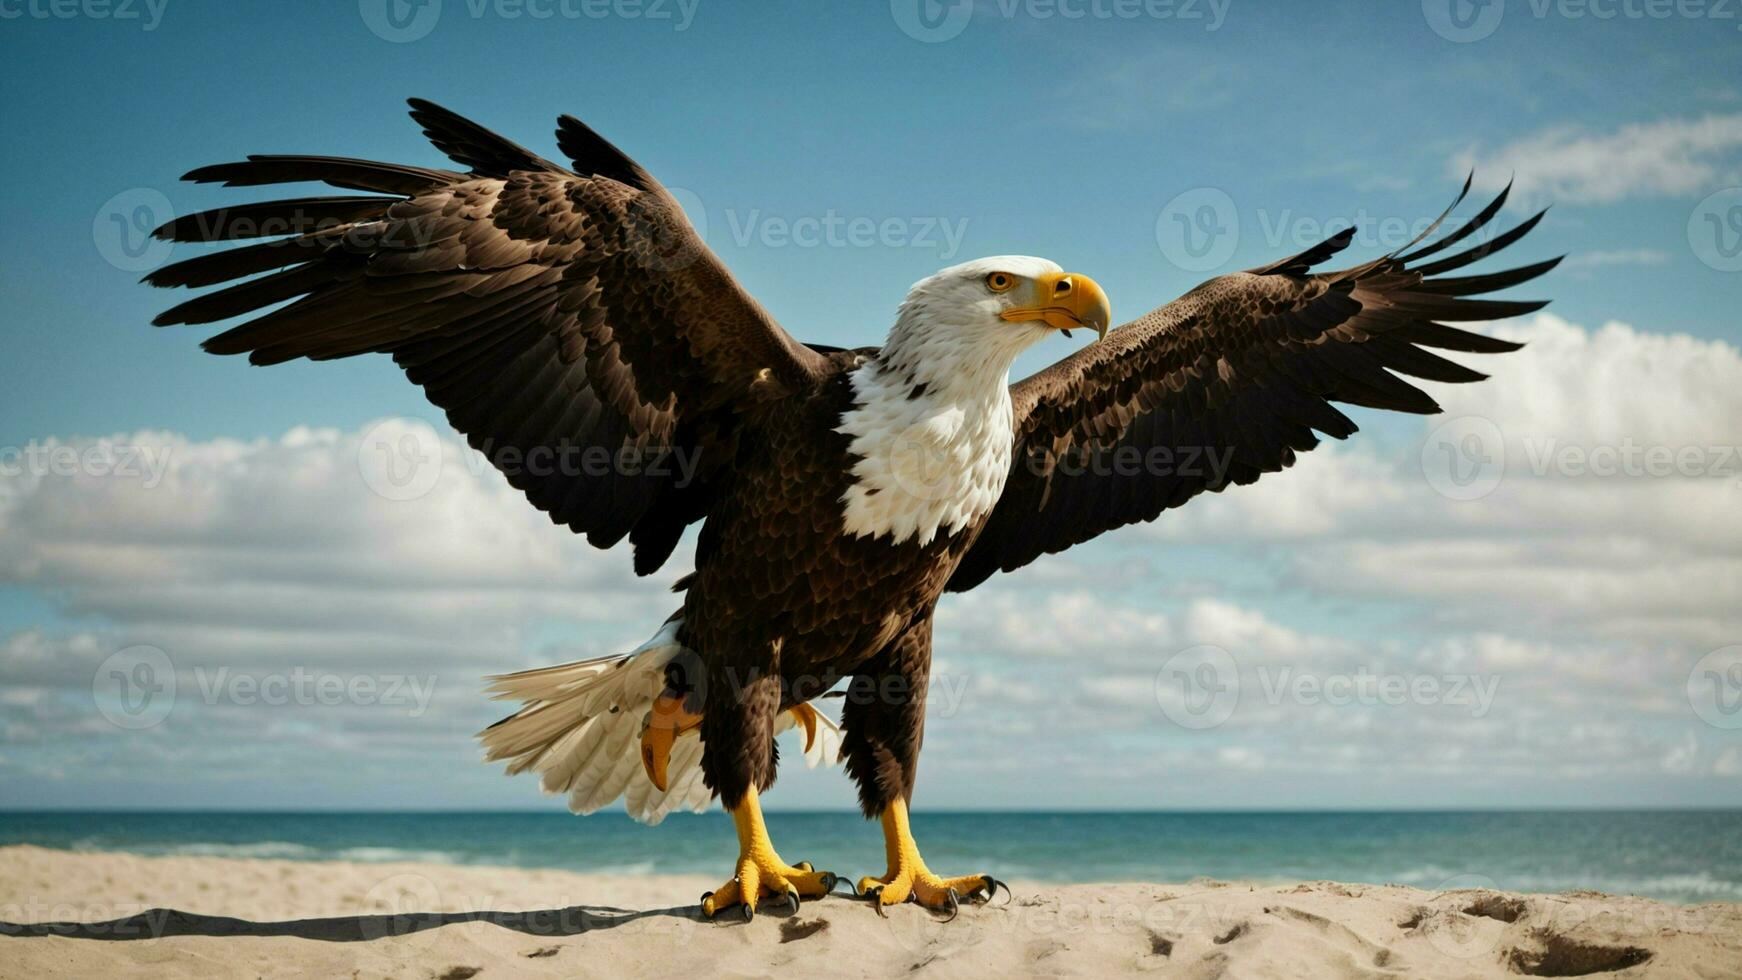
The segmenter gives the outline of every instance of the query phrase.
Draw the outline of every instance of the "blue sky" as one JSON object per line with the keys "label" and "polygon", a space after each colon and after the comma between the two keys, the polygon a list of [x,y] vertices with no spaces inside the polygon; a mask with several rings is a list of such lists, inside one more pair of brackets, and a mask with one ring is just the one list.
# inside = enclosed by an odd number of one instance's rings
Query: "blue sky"
{"label": "blue sky", "polygon": [[[0,445],[164,447],[169,475],[159,482],[23,471],[0,481],[0,635],[0,799],[11,805],[539,806],[535,791],[476,765],[465,736],[494,711],[475,694],[479,674],[620,648],[647,635],[668,608],[658,582],[627,583],[627,561],[564,539],[486,474],[458,466],[429,497],[385,513],[354,472],[358,441],[383,417],[442,422],[385,359],[259,369],[198,353],[199,329],[147,326],[171,298],[141,285],[136,224],[233,199],[238,192],[176,183],[182,171],[252,153],[309,152],[439,164],[402,110],[405,96],[432,98],[546,154],[556,115],[576,113],[673,186],[740,280],[798,337],[837,345],[878,342],[908,284],[945,265],[983,254],[1037,253],[1098,278],[1121,317],[1147,311],[1212,274],[1260,264],[1358,218],[1366,259],[1438,212],[1473,165],[1482,190],[1517,175],[1513,221],[1552,201],[1550,217],[1514,254],[1575,257],[1527,293],[1554,297],[1552,317],[1499,326],[1537,342],[1486,386],[1437,394],[1462,416],[1493,421],[1512,467],[1498,490],[1474,501],[1441,494],[1420,460],[1439,423],[1359,417],[1369,432],[1288,474],[1055,559],[955,603],[940,625],[939,658],[967,681],[960,712],[934,718],[924,791],[939,805],[1033,805],[1036,769],[1083,806],[1742,804],[1742,746],[1734,729],[1703,720],[1682,688],[1706,655],[1742,641],[1735,479],[1718,462],[1738,406],[1737,314],[1742,278],[1726,257],[1742,226],[1742,111],[1736,18],[1599,16],[1516,0],[1477,8],[1462,35],[1435,2],[1399,4],[980,2],[967,20],[914,21],[896,4],[524,4],[455,0],[404,8],[414,39],[395,42],[381,2],[275,5],[171,1],[132,20],[5,0],[0,55],[7,100],[7,227],[0,245]],[[131,643],[166,649],[178,670],[416,674],[425,662],[441,683],[420,713],[180,702],[165,722],[145,732],[92,727],[91,670]],[[1378,673],[1498,680],[1493,710],[1263,699],[1279,663],[1324,679]],[[1174,725],[1149,688],[1169,658],[1204,641],[1234,650],[1248,705],[1210,732]],[[1538,465],[1547,446],[1603,447],[1631,441],[1708,453],[1699,477],[1610,477]],[[1223,201],[1226,256],[1206,269],[1168,248],[1166,230],[1180,201]],[[840,773],[791,773],[770,805],[849,806]],[[892,230],[873,241],[806,241],[799,229],[857,221]],[[538,576],[499,557],[506,548],[550,565]],[[1026,357],[1023,371],[1065,353],[1063,341]],[[1072,687],[1050,710],[1033,694]],[[1050,748],[1017,758],[1042,728]]]}

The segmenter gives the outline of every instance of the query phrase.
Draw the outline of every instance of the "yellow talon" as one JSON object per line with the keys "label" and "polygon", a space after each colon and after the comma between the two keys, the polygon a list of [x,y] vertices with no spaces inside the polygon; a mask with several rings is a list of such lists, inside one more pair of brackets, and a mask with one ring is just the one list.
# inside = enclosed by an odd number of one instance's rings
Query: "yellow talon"
{"label": "yellow talon", "polygon": [[814,742],[819,722],[816,710],[807,703],[799,703],[788,709],[805,733],[804,751],[808,753]]}
{"label": "yellow talon", "polygon": [[807,863],[796,866],[787,865],[775,851],[767,833],[760,809],[757,791],[751,786],[737,808],[731,811],[739,838],[740,850],[733,879],[702,898],[701,909],[705,917],[712,918],[723,909],[742,905],[744,918],[752,918],[756,901],[765,895],[786,897],[796,912],[800,897],[820,897],[829,893],[837,880],[833,873],[812,871]]}
{"label": "yellow talon", "polygon": [[[655,787],[662,792],[667,790],[669,757],[677,739],[698,732],[702,719],[701,715],[688,712],[683,706],[683,697],[662,694],[654,703],[641,729],[641,757],[646,774]],[[804,751],[808,752],[814,743],[819,723],[817,711],[809,705],[802,703],[787,709],[805,733]]]}
{"label": "yellow talon", "polygon": [[662,694],[655,702],[643,724],[641,732],[641,756],[645,772],[655,787],[663,792],[667,789],[667,769],[671,751],[676,739],[699,729],[702,718],[700,714],[693,714],[684,709],[682,697]]}
{"label": "yellow talon", "polygon": [[881,821],[884,829],[888,870],[883,877],[862,877],[858,883],[859,893],[872,896],[879,910],[911,899],[928,908],[953,912],[959,900],[987,901],[1002,883],[988,875],[974,875],[946,878],[933,874],[926,865],[911,834],[905,802],[898,798],[882,814]]}

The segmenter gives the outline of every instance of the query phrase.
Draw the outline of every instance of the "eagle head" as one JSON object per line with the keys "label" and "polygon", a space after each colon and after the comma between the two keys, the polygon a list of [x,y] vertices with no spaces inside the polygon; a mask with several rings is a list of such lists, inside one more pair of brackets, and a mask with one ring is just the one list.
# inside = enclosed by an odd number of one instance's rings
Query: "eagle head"
{"label": "eagle head", "polygon": [[996,256],[973,260],[947,268],[913,285],[903,303],[886,348],[910,363],[960,364],[965,361],[1004,369],[1026,348],[1053,332],[1084,328],[1105,336],[1110,320],[1110,305],[1100,285],[1086,275],[1067,272],[1050,260],[1027,256]]}

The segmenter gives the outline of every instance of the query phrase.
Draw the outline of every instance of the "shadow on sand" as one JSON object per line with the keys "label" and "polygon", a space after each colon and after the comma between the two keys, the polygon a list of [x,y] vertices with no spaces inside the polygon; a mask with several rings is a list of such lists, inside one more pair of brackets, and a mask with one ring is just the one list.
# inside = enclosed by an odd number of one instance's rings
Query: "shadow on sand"
{"label": "shadow on sand", "polygon": [[532,936],[556,938],[615,928],[644,918],[665,917],[702,921],[698,907],[692,906],[637,911],[604,906],[576,906],[560,909],[514,912],[491,911],[357,915],[264,922],[160,908],[117,919],[94,922],[66,921],[22,924],[0,921],[0,935],[18,937],[58,936],[68,938],[116,941],[151,939],[178,936],[239,937],[292,937],[331,942],[361,942],[408,935],[453,924],[482,921]]}

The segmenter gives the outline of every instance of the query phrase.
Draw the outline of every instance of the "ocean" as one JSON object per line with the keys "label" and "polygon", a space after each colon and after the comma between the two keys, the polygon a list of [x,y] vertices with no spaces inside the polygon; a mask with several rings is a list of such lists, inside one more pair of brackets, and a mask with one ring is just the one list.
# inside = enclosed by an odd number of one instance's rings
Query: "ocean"
{"label": "ocean", "polygon": [[[1742,900],[1742,811],[1545,811],[1541,812],[915,813],[913,828],[931,867],[947,874],[978,872],[1025,880],[1185,882],[1198,877],[1269,882],[1322,879],[1439,888],[1488,887],[1537,893],[1587,889],[1686,903]],[[736,848],[729,820],[719,813],[673,815],[658,827],[646,828],[615,812],[579,818],[558,812],[309,812],[0,812],[0,844],[28,844],[72,850],[304,860],[419,861],[619,873],[726,875]],[[851,877],[883,871],[880,828],[852,813],[770,812],[766,818],[780,853]]]}

